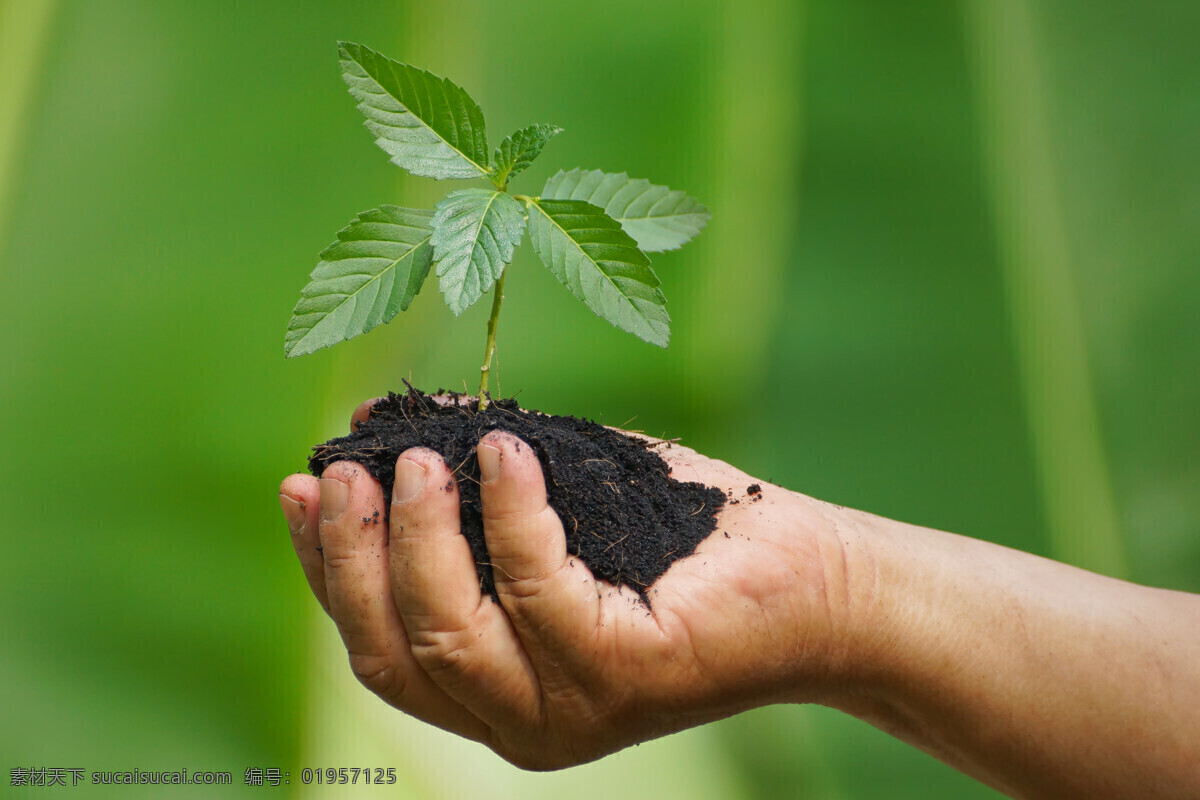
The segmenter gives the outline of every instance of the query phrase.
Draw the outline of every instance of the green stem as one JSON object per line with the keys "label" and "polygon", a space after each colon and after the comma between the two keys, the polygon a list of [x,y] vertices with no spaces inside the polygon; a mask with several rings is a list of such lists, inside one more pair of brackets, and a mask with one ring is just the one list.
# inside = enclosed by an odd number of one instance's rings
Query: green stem
{"label": "green stem", "polygon": [[479,410],[483,411],[488,406],[488,386],[490,370],[495,350],[495,341],[497,324],[503,297],[504,282],[507,276],[507,266],[495,285],[494,294],[491,312],[488,322],[485,356],[481,371],[481,377],[479,393]]}

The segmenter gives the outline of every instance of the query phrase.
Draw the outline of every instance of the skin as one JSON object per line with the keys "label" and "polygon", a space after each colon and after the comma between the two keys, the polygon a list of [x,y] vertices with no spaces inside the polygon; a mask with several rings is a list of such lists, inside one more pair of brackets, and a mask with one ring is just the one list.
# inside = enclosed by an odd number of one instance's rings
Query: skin
{"label": "skin", "polygon": [[[486,745],[520,768],[553,769],[584,763],[633,744],[769,703],[822,703],[853,714],[1014,797],[1197,797],[1200,786],[1200,597],[1117,581],[988,543],[899,523],[790,492],[676,444],[659,450],[677,476],[743,495],[749,483],[763,486],[762,500],[724,507],[716,531],[690,557],[676,562],[651,590],[649,609],[632,593],[595,580],[587,567],[567,554],[561,522],[548,504],[539,462],[528,446],[510,434],[493,431],[479,442],[485,535],[500,601],[481,595],[469,549],[459,533],[458,491],[441,456],[419,447],[400,455],[392,499],[360,465],[339,461],[321,476],[291,475],[280,486],[280,500],[305,577],[343,636],[353,672],[369,690],[408,714]],[[366,418],[368,402],[355,411],[354,424]]]}

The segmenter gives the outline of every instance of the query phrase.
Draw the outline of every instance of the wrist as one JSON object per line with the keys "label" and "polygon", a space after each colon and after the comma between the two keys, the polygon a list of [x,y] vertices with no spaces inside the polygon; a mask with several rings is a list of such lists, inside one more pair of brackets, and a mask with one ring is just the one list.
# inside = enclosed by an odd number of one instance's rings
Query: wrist
{"label": "wrist", "polygon": [[881,655],[888,647],[884,633],[890,613],[881,607],[881,552],[887,535],[878,525],[888,521],[788,491],[767,533],[783,555],[777,562],[764,561],[761,578],[783,570],[790,578],[788,600],[767,611],[772,618],[772,638],[790,656],[786,682],[780,689],[776,702],[816,703],[844,710],[862,703],[874,689]]}
{"label": "wrist", "polygon": [[822,634],[814,648],[819,656],[818,663],[799,665],[792,702],[814,702],[849,712],[865,704],[872,705],[880,683],[879,676],[893,637],[886,633],[893,622],[894,613],[883,606],[882,586],[883,574],[889,563],[885,556],[887,532],[879,525],[888,521],[852,509],[801,496],[809,510],[815,553],[819,563],[821,607],[813,617],[822,621],[817,630]]}
{"label": "wrist", "polygon": [[836,616],[831,682],[822,703],[843,711],[913,743],[911,707],[920,703],[917,696],[949,679],[945,673],[964,653],[964,647],[978,651],[979,642],[956,641],[964,634],[956,623],[970,616],[971,597],[986,592],[990,576],[974,572],[980,563],[959,551],[982,543],[891,520],[861,511],[821,503],[827,523],[828,551],[835,552],[840,566],[839,577],[826,588],[830,604],[842,612]]}
{"label": "wrist", "polygon": [[988,576],[974,573],[975,562],[957,552],[977,542],[797,495],[808,510],[807,522],[814,545],[800,558],[816,558],[820,603],[812,608],[814,624],[806,631],[814,658],[797,666],[789,702],[814,702],[841,710],[911,741],[903,732],[911,724],[906,711],[913,694],[939,682],[939,671],[954,661],[955,639],[954,617],[967,612],[963,605],[974,590],[986,584]]}

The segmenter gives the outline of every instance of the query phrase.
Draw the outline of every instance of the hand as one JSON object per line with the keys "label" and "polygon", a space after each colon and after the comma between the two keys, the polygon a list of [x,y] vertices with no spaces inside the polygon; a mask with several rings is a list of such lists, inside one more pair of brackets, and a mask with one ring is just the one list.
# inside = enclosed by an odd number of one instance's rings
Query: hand
{"label": "hand", "polygon": [[648,608],[633,592],[598,582],[582,563],[567,554],[562,525],[549,506],[537,457],[513,435],[494,430],[479,442],[484,530],[500,602],[481,595],[470,551],[460,531],[458,487],[440,456],[425,449],[408,450],[398,459],[396,489],[389,508],[376,481],[359,465],[339,461],[320,480],[297,474],[283,481],[280,498],[302,566],[314,593],[338,626],[359,680],[396,708],[487,745],[520,767],[550,769],[582,763],[643,740],[775,701],[818,702],[847,711],[1009,794],[1025,797],[1195,797],[1200,786],[1200,718],[1193,699],[1200,693],[1200,596],[1128,584],[995,545],[836,507],[755,480],[739,470],[674,444],[661,450],[678,478],[705,482],[741,498],[751,482],[763,485],[763,500],[724,507],[715,532],[689,557],[677,562],[651,587]]}
{"label": "hand", "polygon": [[[630,590],[597,581],[582,562],[568,554],[561,522],[547,502],[543,474],[532,450],[510,434],[493,430],[478,445],[485,538],[494,569],[499,603],[481,593],[468,545],[460,533],[458,488],[441,456],[417,447],[399,457],[394,495],[386,503],[379,485],[361,466],[347,461],[329,466],[320,479],[298,474],[285,479],[279,493],[301,564],[315,596],[337,625],[348,650],[351,667],[362,683],[390,704],[428,722],[485,744],[519,767],[549,770],[584,763],[635,743],[771,702],[819,700],[835,690],[847,649],[834,634],[847,603],[838,538],[830,531],[824,504],[768,484],[675,443],[660,450],[677,479],[701,481],[743,500],[720,511],[715,532],[689,557],[676,562],[651,589],[649,608]],[[745,490],[753,482],[763,486],[762,500],[750,503]],[[353,416],[356,423],[366,418],[368,403]]]}

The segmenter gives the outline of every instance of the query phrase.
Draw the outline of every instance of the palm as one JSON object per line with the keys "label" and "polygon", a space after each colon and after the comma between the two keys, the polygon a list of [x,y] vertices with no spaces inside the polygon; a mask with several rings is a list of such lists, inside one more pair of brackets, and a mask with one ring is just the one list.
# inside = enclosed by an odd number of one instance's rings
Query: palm
{"label": "palm", "polygon": [[[548,707],[557,731],[593,747],[596,755],[670,731],[722,717],[779,696],[797,671],[793,660],[818,612],[804,603],[805,592],[796,592],[798,582],[820,586],[820,575],[807,574],[796,558],[798,539],[817,540],[806,534],[793,506],[797,496],[768,485],[757,496],[746,493],[755,479],[728,465],[675,445],[661,452],[679,480],[694,480],[720,488],[738,504],[729,504],[719,513],[716,531],[699,546],[693,556],[676,562],[650,589],[648,607],[627,586],[619,589],[597,581],[582,567],[581,593],[597,598],[593,618],[564,620],[563,628],[582,627],[592,646],[581,664],[571,664],[546,680],[573,684],[576,695]],[[790,637],[796,646],[760,653],[762,641],[778,646],[782,637]],[[684,709],[699,709],[687,714],[646,714],[646,709]],[[792,516],[796,527],[779,524]]]}

